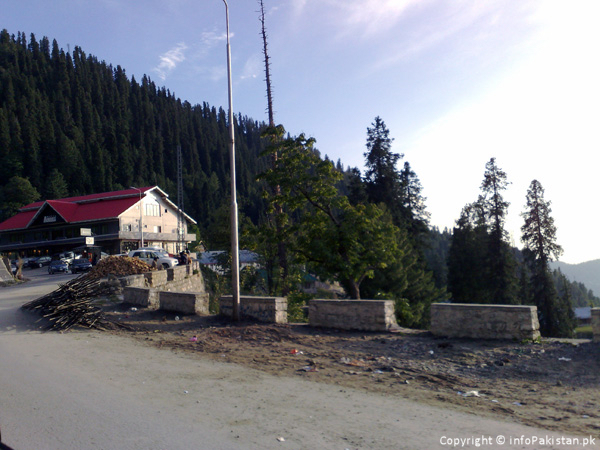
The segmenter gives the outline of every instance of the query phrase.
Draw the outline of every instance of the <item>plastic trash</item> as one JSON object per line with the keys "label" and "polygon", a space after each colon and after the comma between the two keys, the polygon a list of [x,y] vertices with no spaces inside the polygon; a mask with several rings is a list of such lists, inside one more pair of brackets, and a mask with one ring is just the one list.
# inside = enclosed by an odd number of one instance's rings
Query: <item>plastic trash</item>
{"label": "plastic trash", "polygon": [[131,306],[130,311],[134,311],[134,312],[138,310],[136,307],[132,307]]}
{"label": "plastic trash", "polygon": [[285,438],[281,437],[279,437],[278,436],[277,441],[281,442],[285,442]]}
{"label": "plastic trash", "polygon": [[196,337],[198,336],[194,336],[189,339],[191,343],[192,342],[196,342],[198,338]]}
{"label": "plastic trash", "polygon": [[175,316],[175,321],[179,321],[180,320],[179,316]]}
{"label": "plastic trash", "polygon": [[463,394],[464,397],[480,397],[478,391],[472,390],[473,391],[469,391]]}
{"label": "plastic trash", "polygon": [[558,360],[561,361],[571,361],[571,358],[561,357],[559,357]]}

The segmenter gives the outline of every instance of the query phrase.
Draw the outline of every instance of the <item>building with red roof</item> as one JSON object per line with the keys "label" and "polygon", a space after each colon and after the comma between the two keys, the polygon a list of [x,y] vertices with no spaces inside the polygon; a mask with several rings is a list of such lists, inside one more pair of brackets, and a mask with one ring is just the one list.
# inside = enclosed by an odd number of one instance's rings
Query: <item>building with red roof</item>
{"label": "building with red roof", "polygon": [[[111,254],[123,253],[139,247],[143,241],[144,246],[162,247],[171,253],[177,253],[182,235],[185,246],[196,239],[195,234],[188,233],[188,225],[197,223],[169,200],[168,195],[157,186],[152,186],[52,200],[39,201],[22,207],[16,215],[0,223],[0,252],[5,253],[13,252],[25,256],[36,256],[68,251],[86,245],[92,244],[99,247],[105,252]],[[178,233],[178,223],[183,225],[182,233]]]}

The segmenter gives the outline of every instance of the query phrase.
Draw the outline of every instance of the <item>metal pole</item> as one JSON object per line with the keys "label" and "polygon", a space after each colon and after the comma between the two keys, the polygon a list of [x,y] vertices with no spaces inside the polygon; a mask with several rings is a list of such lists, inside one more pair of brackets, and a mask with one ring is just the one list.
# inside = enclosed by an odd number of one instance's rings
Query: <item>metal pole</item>
{"label": "metal pole", "polygon": [[226,12],[227,57],[228,88],[229,106],[229,132],[230,138],[229,145],[229,149],[231,172],[231,240],[232,262],[232,295],[233,299],[232,318],[235,321],[239,321],[240,317],[239,311],[240,307],[239,282],[239,253],[238,230],[238,210],[236,196],[235,154],[234,124],[233,117],[232,88],[231,63],[231,58],[229,32],[229,17],[227,0],[223,0]]}
{"label": "metal pole", "polygon": [[143,223],[142,196],[142,189],[131,186],[130,188],[133,189],[138,190],[140,197],[139,205],[140,213],[139,225],[140,231],[140,248],[144,248],[143,227]]}

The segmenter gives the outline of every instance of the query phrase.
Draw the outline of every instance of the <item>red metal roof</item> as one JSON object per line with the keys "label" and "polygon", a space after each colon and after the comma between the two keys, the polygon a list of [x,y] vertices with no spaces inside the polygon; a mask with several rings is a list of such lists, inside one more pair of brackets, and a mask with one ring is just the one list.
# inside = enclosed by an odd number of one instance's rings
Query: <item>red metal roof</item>
{"label": "red metal roof", "polygon": [[[55,201],[78,203],[102,199],[108,199],[120,197],[128,197],[136,194],[139,198],[140,193],[138,189],[134,189],[130,188],[130,189],[94,194],[83,196],[70,197],[56,200]],[[40,208],[46,201],[43,200],[23,206],[21,210],[32,208]],[[155,186],[148,187],[138,188],[144,193],[157,187]]]}
{"label": "red metal roof", "polygon": [[[0,231],[14,230],[27,228],[44,205],[53,209],[68,223],[74,223],[116,218],[139,201],[140,193],[138,189],[123,190],[54,200],[40,201],[22,207],[18,214],[0,223]],[[145,187],[139,189],[144,193],[157,187]]]}

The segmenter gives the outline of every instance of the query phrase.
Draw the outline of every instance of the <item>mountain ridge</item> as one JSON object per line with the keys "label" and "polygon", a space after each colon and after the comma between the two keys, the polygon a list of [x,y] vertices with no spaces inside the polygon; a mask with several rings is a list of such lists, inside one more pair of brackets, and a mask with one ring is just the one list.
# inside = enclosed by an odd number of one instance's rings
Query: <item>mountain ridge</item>
{"label": "mountain ridge", "polygon": [[583,283],[589,289],[593,291],[597,297],[600,293],[600,259],[593,260],[576,264],[572,264],[559,261],[551,263],[551,269],[559,269],[569,280]]}

